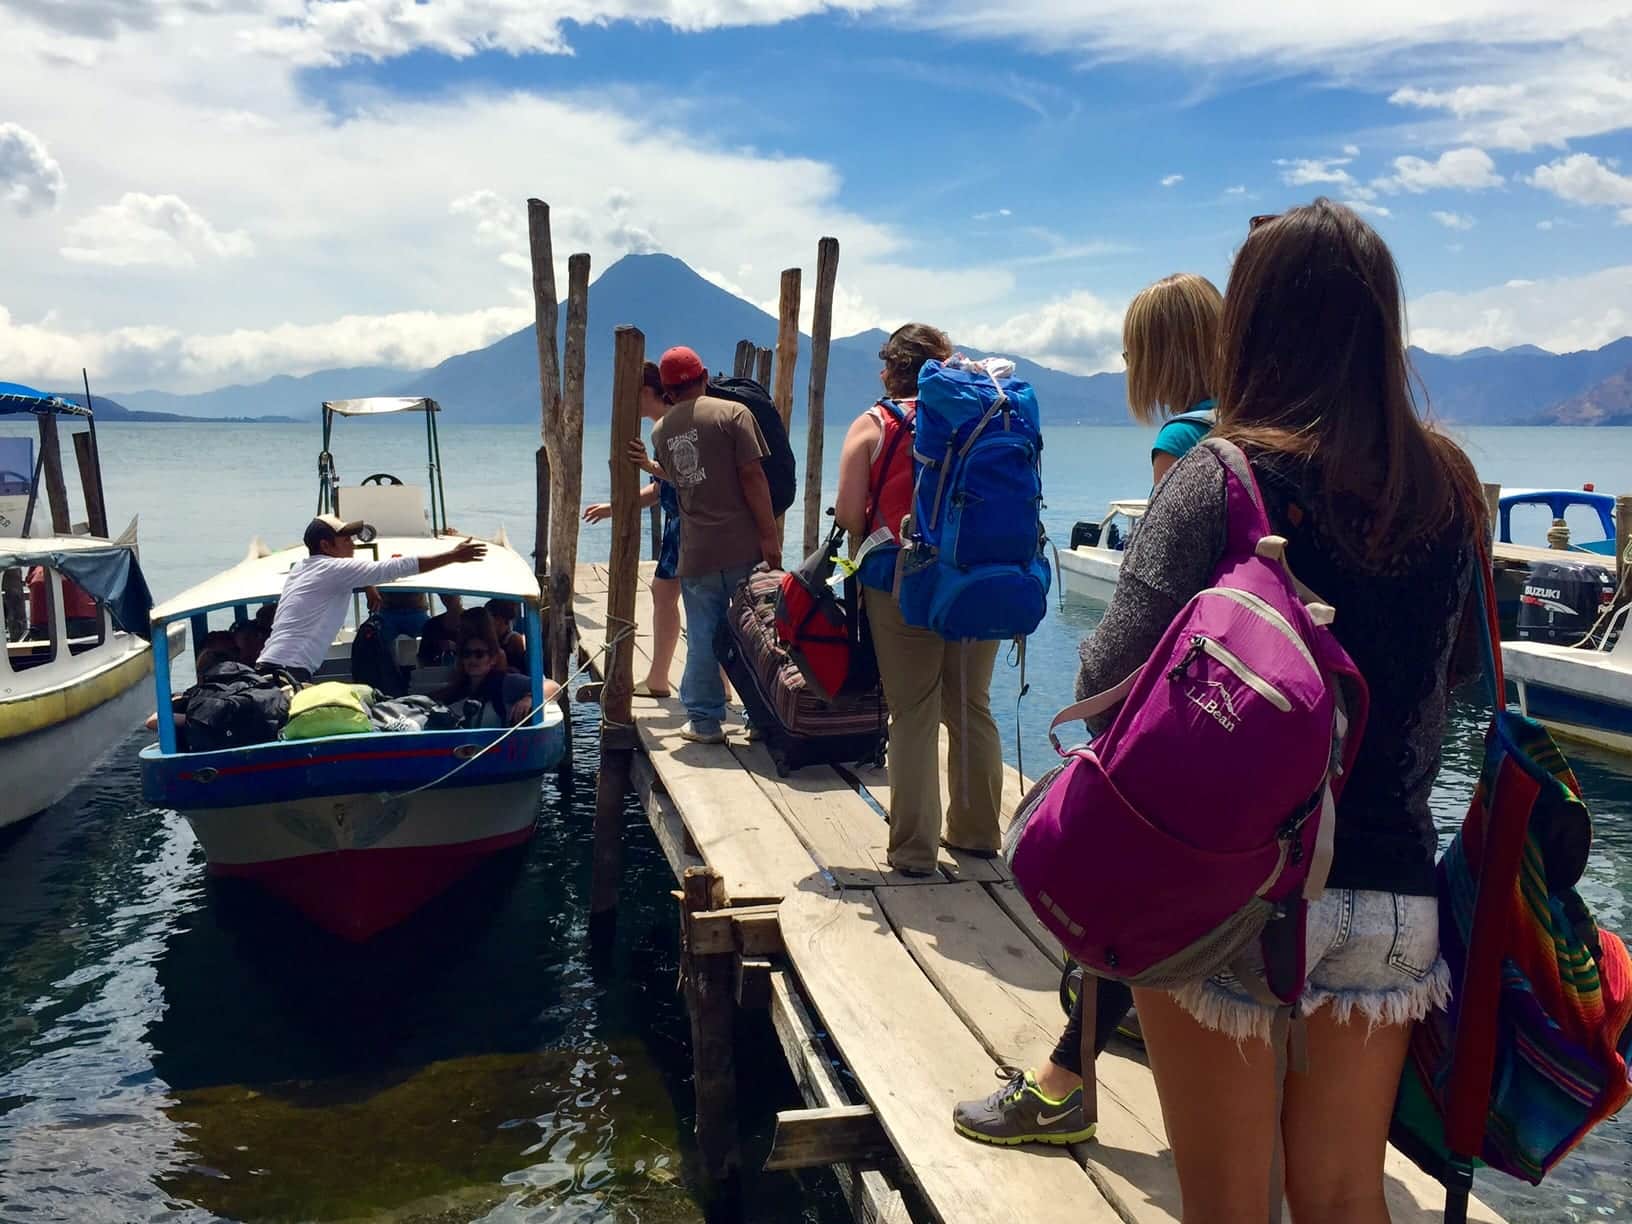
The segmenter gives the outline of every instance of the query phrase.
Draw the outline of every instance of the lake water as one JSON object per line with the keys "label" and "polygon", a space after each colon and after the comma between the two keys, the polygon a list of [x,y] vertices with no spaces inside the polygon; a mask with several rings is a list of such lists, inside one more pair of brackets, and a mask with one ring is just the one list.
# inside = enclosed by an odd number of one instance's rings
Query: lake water
{"label": "lake water", "polygon": [[[61,806],[0,839],[0,1221],[189,1219],[691,1221],[703,1218],[693,1189],[686,1018],[674,995],[676,933],[667,867],[632,807],[624,911],[610,963],[591,963],[583,923],[593,791],[593,711],[581,710],[575,776],[545,781],[537,839],[413,923],[360,953],[300,933],[265,907],[207,885],[202,857],[182,819],[142,804],[133,735]],[[99,425],[114,530],[139,511],[143,566],[162,599],[238,560],[255,534],[275,547],[295,541],[316,504],[317,425]],[[531,546],[534,429],[447,426],[441,439],[452,523],[486,535],[502,524],[523,552]],[[1626,485],[1632,472],[1632,430],[1472,430],[1464,440],[1485,479],[1511,486]],[[1046,526],[1058,540],[1114,497],[1142,496],[1150,436],[1137,429],[1052,428],[1045,453]],[[1517,1221],[1579,1221],[1632,1214],[1632,1117],[1604,1125],[1543,1189],[1487,1178],[1481,1191]],[[1015,731],[1017,672],[1000,662],[993,695],[1013,760],[1019,743],[1029,773],[1047,764],[1046,722],[1070,697],[1076,646],[1099,612],[1068,598],[1031,641],[1018,740]],[[1612,759],[1571,751],[1599,827],[1585,890],[1606,927],[1632,929],[1632,774]],[[411,420],[341,421],[333,452],[347,482],[380,470],[423,479],[423,432]],[[1443,833],[1455,831],[1471,788],[1485,714],[1467,700],[1456,705],[1435,806]],[[827,1177],[764,1176],[750,1183],[749,1217],[767,1221],[844,1219]],[[764,1025],[750,1023],[744,1118],[755,1144],[767,1141],[771,1114],[798,1099]],[[586,432],[585,500],[606,497],[608,433]],[[580,559],[605,559],[611,538],[607,527],[583,529]],[[826,437],[829,497],[841,429]],[[1534,518],[1520,529],[1538,543],[1547,524]]]}

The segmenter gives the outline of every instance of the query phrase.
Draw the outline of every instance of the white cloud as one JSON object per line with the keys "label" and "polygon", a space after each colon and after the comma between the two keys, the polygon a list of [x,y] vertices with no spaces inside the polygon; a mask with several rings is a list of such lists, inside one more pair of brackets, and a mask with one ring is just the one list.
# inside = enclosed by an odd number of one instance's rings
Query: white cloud
{"label": "white cloud", "polygon": [[1359,156],[1361,152],[1359,146],[1352,144],[1343,145],[1343,152],[1346,157],[1353,158]]}
{"label": "white cloud", "polygon": [[1481,346],[1501,348],[1528,343],[1556,352],[1594,349],[1632,332],[1632,265],[1622,265],[1582,276],[1532,281],[1520,280],[1469,292],[1432,292],[1409,303],[1412,342],[1434,352],[1457,353]]}
{"label": "white cloud", "polygon": [[1367,200],[1355,198],[1341,201],[1348,207],[1359,213],[1380,218],[1388,218],[1392,216],[1392,210],[1385,206],[1373,203]]}
{"label": "white cloud", "polygon": [[1008,208],[999,208],[974,214],[972,219],[977,222],[985,222],[997,219],[1008,218],[1012,216],[1012,210]]}
{"label": "white cloud", "polygon": [[198,387],[257,381],[278,373],[301,374],[328,367],[387,365],[411,368],[432,365],[452,355],[483,346],[532,322],[532,307],[527,305],[448,313],[425,310],[371,316],[347,315],[312,323],[189,334],[166,326],[124,326],[103,331],[66,329],[50,321],[23,323],[0,305],[0,366],[29,381],[49,382],[84,364],[95,370],[109,387],[145,387],[153,384]]}
{"label": "white cloud", "polygon": [[1224,193],[1225,197],[1242,197],[1247,195],[1247,187],[1244,185],[1234,185],[1225,188]]}
{"label": "white cloud", "polygon": [[1533,185],[1569,202],[1585,206],[1605,206],[1618,208],[1618,220],[1624,224],[1632,224],[1632,176],[1620,174],[1594,156],[1584,153],[1576,153],[1557,161],[1537,167],[1528,180]]}
{"label": "white cloud", "polygon": [[1536,229],[1543,231],[1550,231],[1555,228],[1556,222],[1551,219],[1544,219],[1536,222]]}
{"label": "white cloud", "polygon": [[966,326],[958,330],[959,338],[983,350],[1028,357],[1052,367],[1080,373],[1089,373],[1118,367],[1122,336],[1122,310],[1083,290],[1008,319],[1000,324]]}
{"label": "white cloud", "polygon": [[1315,184],[1349,184],[1355,181],[1349,171],[1343,168],[1352,162],[1352,157],[1337,158],[1303,159],[1278,159],[1276,164],[1283,167],[1282,178],[1287,184],[1297,186]]}
{"label": "white cloud", "polygon": [[1393,159],[1394,174],[1373,180],[1373,187],[1392,193],[1402,192],[1421,193],[1433,190],[1481,190],[1501,186],[1504,180],[1496,171],[1493,159],[1483,150],[1471,146],[1446,151],[1433,161],[1414,156],[1403,156]]}
{"label": "white cloud", "polygon": [[0,123],[0,200],[22,215],[55,207],[65,189],[65,178],[60,166],[39,137],[18,123]]}
{"label": "white cloud", "polygon": [[243,230],[221,232],[179,196],[126,192],[117,204],[103,206],[68,226],[67,235],[72,245],[62,247],[62,255],[72,261],[118,267],[149,265],[183,268],[195,266],[200,257],[230,259],[253,255],[254,244]]}
{"label": "white cloud", "polygon": [[1176,173],[1163,176],[1160,181],[1160,185],[1165,188],[1169,188],[1174,186],[1183,181],[1184,175]]}
{"label": "white cloud", "polygon": [[1446,228],[1454,230],[1470,230],[1476,223],[1475,218],[1467,214],[1442,210],[1434,210],[1430,212],[1431,218]]}

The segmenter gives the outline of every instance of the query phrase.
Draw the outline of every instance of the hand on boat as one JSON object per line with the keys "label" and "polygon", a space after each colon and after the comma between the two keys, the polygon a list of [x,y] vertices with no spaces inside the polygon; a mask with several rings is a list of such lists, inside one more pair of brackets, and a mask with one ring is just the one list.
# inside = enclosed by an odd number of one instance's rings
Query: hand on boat
{"label": "hand on boat", "polygon": [[531,712],[532,705],[530,696],[523,696],[513,703],[509,710],[509,720],[512,725],[519,723],[525,716]]}
{"label": "hand on boat", "polygon": [[487,548],[487,544],[467,538],[450,550],[448,555],[453,562],[457,563],[478,561],[484,558]]}
{"label": "hand on boat", "polygon": [[637,438],[630,441],[627,448],[626,453],[627,459],[638,468],[659,479],[663,478],[662,468],[649,455],[643,440]]}

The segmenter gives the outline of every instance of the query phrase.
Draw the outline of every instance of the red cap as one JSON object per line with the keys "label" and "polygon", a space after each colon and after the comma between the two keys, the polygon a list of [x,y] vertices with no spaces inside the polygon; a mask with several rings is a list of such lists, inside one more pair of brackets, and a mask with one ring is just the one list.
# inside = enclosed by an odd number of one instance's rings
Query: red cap
{"label": "red cap", "polygon": [[665,388],[680,387],[706,377],[706,367],[693,349],[683,346],[669,348],[662,355],[659,362],[660,378]]}

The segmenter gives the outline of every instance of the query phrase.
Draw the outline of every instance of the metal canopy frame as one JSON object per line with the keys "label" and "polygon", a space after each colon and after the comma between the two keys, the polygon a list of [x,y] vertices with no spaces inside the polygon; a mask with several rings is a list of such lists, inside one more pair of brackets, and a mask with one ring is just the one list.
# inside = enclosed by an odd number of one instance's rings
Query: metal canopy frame
{"label": "metal canopy frame", "polygon": [[331,451],[332,430],[336,417],[360,417],[420,411],[424,414],[426,425],[428,492],[433,535],[441,535],[448,529],[437,423],[440,407],[435,400],[425,397],[391,397],[393,398],[329,401],[322,402],[322,446],[318,459],[319,496],[317,514],[339,514],[338,481]]}

